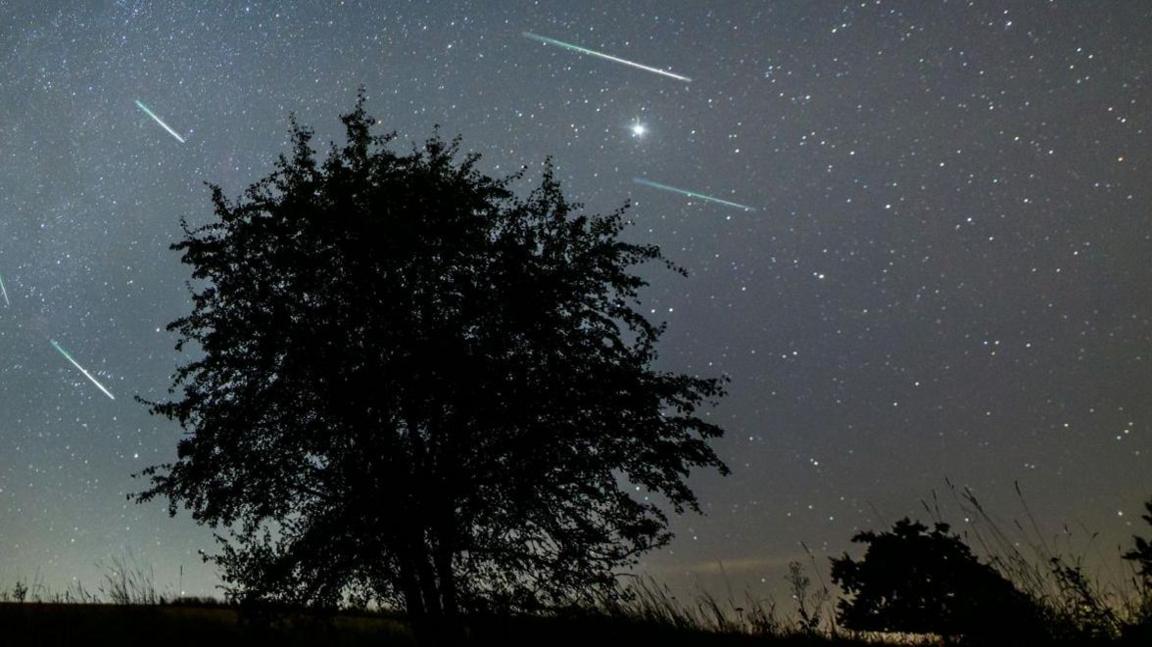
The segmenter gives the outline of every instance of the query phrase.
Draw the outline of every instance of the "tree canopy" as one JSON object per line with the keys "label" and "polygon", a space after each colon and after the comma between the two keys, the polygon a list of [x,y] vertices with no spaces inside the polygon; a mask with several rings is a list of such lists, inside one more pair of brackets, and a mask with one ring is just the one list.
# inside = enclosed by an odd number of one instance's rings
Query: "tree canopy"
{"label": "tree canopy", "polygon": [[847,555],[832,559],[832,578],[849,596],[838,603],[838,619],[847,628],[866,631],[932,633],[947,636],[994,636],[1002,640],[1015,634],[1032,636],[1038,616],[1033,602],[994,568],[980,561],[961,538],[951,534],[948,524],[936,523],[931,531],[924,525],[906,518],[897,522],[889,532],[864,531],[854,536],[852,542],[867,544],[865,555],[857,562]]}
{"label": "tree canopy", "polygon": [[172,246],[193,269],[192,312],[168,325],[198,353],[175,372],[168,402],[149,402],[152,412],[178,421],[184,430],[175,461],[144,470],[150,485],[137,499],[167,498],[171,515],[187,507],[196,521],[216,528],[220,551],[212,555],[233,597],[328,606],[346,600],[401,605],[414,615],[431,616],[498,607],[517,609],[572,602],[613,585],[613,572],[670,539],[665,511],[700,510],[685,480],[694,467],[728,471],[708,443],[723,432],[700,411],[723,396],[723,379],[664,372],[652,368],[663,327],[648,321],[639,309],[639,290],[647,284],[632,268],[653,260],[681,273],[655,246],[622,241],[625,209],[593,216],[565,198],[549,163],[538,186],[522,199],[511,191],[521,174],[496,180],[477,170],[478,155],[460,155],[458,141],[435,136],[406,152],[396,152],[393,134],[375,134],[362,97],[343,119],[347,141],[318,159],[309,129],[292,122],[292,148],[267,176],[233,200],[211,186],[215,218]]}

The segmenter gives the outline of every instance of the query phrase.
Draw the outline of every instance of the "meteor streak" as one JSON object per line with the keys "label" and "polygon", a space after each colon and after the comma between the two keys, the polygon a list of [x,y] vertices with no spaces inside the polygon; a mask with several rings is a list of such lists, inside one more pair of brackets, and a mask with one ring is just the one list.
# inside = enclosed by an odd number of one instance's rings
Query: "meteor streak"
{"label": "meteor streak", "polygon": [[53,347],[72,364],[88,379],[108,397],[115,401],[115,396],[98,381],[85,369],[65,350],[54,340],[49,340]]}
{"label": "meteor streak", "polygon": [[6,305],[10,307],[10,302],[6,288],[3,281],[2,276],[0,276],[0,291],[1,292]]}
{"label": "meteor streak", "polygon": [[158,124],[179,141],[184,144],[186,140],[170,127],[154,113],[144,104],[141,101],[137,100],[135,102],[137,106],[149,116]]}
{"label": "meteor streak", "polygon": [[645,65],[610,55],[585,48],[558,40],[528,32],[522,32],[522,36],[542,43],[555,45],[565,49],[579,53],[597,57],[643,70],[687,83],[692,81],[689,77],[675,74],[665,70]]}
{"label": "meteor streak", "polygon": [[649,187],[672,192],[706,201],[717,203],[726,206],[738,208],[748,211],[756,211],[754,207],[749,206],[721,199],[707,195],[666,185],[648,180],[643,178],[636,177],[633,182]]}

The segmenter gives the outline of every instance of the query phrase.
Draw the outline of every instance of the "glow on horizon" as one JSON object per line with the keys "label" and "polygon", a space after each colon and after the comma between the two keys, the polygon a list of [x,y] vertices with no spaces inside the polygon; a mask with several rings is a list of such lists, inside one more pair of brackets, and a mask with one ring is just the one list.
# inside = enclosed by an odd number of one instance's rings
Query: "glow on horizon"
{"label": "glow on horizon", "polygon": [[731,207],[742,209],[746,211],[757,211],[754,207],[718,198],[704,194],[667,185],[645,179],[645,178],[636,177],[632,180],[638,184],[661,190],[677,193],[682,195]]}
{"label": "glow on horizon", "polygon": [[666,70],[645,65],[593,50],[555,39],[525,31],[521,33],[526,38],[547,44],[552,44],[571,51],[596,57],[622,64],[677,80],[687,83],[691,82],[691,78],[673,73]]}
{"label": "glow on horizon", "polygon": [[114,395],[106,388],[92,375],[83,367],[64,349],[54,340],[49,339],[52,346],[74,366],[89,380],[109,398],[115,400]]}
{"label": "glow on horizon", "polygon": [[137,100],[135,102],[137,106],[176,139],[182,143],[186,143],[184,138],[180,136],[177,132],[170,127],[154,113],[144,104],[141,101]]}

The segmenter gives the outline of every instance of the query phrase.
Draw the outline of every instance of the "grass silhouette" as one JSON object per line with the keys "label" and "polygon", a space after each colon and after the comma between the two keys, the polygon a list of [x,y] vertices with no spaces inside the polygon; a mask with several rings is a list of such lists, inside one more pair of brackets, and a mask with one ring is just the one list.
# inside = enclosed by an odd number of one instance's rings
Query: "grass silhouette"
{"label": "grass silhouette", "polygon": [[[941,636],[851,632],[840,627],[834,614],[835,594],[821,578],[816,557],[805,547],[808,563],[792,562],[785,577],[792,603],[783,609],[774,599],[734,595],[730,588],[723,599],[703,590],[684,600],[651,577],[625,577],[617,594],[600,598],[590,606],[558,608],[539,615],[467,616],[446,642],[441,631],[416,630],[403,614],[383,609],[344,608],[312,609],[243,606],[215,598],[165,596],[155,587],[153,570],[126,556],[103,563],[103,579],[93,592],[77,583],[60,592],[49,591],[38,576],[0,588],[0,645],[157,645],[162,647],[252,645],[546,645],[550,647],[573,645],[800,645],[951,644]],[[1003,522],[985,508],[971,491],[948,482],[943,502],[935,492],[924,504],[925,513],[936,522],[945,520],[944,508],[955,507],[966,521],[961,535],[979,555],[1031,599],[1044,615],[1042,634],[1017,637],[1016,645],[1152,645],[1152,581],[1129,561],[1129,573],[1118,582],[1104,582],[1089,573],[1082,553],[1071,552],[1068,529],[1060,539],[1045,538],[1018,486],[1016,491],[1023,510],[1023,521]],[[965,644],[1008,644],[985,638]]]}

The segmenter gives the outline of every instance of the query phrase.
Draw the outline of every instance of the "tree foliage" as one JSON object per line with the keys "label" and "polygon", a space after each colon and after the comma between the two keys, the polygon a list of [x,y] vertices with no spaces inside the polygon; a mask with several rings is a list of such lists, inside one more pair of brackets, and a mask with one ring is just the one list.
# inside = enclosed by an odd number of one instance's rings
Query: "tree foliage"
{"label": "tree foliage", "polygon": [[[1135,562],[1139,575],[1152,586],[1152,541],[1138,536],[1134,536],[1134,548],[1123,555],[1125,559]],[[1148,500],[1144,505],[1147,513],[1141,516],[1148,524],[1152,525],[1152,500]]]}
{"label": "tree foliage", "polygon": [[176,371],[169,401],[150,404],[152,412],[178,421],[185,431],[174,462],[145,469],[150,485],[137,499],[168,498],[170,514],[187,507],[196,521],[216,527],[222,550],[213,556],[234,597],[329,606],[345,599],[401,604],[417,616],[565,603],[613,584],[613,571],[669,540],[666,515],[648,494],[678,512],[700,509],[684,479],[694,467],[726,468],[707,443],[723,432],[698,412],[723,395],[723,380],[653,370],[662,329],[639,312],[638,292],[646,283],[631,268],[653,260],[682,273],[653,246],[621,241],[624,211],[589,216],[563,195],[549,163],[540,184],[523,199],[513,195],[510,178],[494,179],[477,171],[477,155],[460,156],[457,143],[435,136],[408,152],[394,151],[393,134],[375,135],[361,95],[354,111],[342,117],[347,138],[319,161],[310,130],[293,123],[291,154],[280,157],[273,172],[233,201],[212,185],[215,219],[172,246],[193,269],[193,311],[168,326],[201,353]]}
{"label": "tree foliage", "polygon": [[948,524],[936,523],[931,531],[924,525],[906,518],[897,522],[890,531],[877,533],[869,531],[858,533],[851,541],[868,545],[863,559],[857,562],[847,555],[832,559],[832,579],[849,595],[838,603],[838,619],[847,628],[866,631],[930,633],[946,636],[994,636],[1003,639],[1013,633],[1032,634],[1037,616],[1034,603],[995,569],[977,559],[962,539],[949,533]]}

